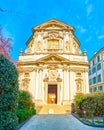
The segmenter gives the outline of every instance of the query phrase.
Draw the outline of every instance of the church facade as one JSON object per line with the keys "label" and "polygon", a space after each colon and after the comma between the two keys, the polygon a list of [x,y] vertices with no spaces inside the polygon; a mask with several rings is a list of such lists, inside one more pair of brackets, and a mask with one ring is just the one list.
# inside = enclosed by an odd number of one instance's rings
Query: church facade
{"label": "church facade", "polygon": [[73,27],[55,19],[51,19],[51,20],[45,22],[33,28],[33,33],[27,43],[27,47],[24,53],[23,53],[21,49],[18,62],[19,74],[19,89],[22,90],[29,91],[32,96],[34,102],[38,104],[55,104],[66,105],[72,103],[76,94],[79,93],[84,93],[84,94],[89,92],[88,73],[88,66],[89,64],[87,58],[86,51],[82,52],[79,47],[80,47],[80,44],[78,40],[74,34],[74,29]]}

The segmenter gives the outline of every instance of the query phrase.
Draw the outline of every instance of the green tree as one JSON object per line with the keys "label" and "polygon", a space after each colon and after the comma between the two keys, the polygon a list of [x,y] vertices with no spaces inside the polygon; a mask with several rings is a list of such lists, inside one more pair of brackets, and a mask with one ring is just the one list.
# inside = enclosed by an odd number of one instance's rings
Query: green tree
{"label": "green tree", "polygon": [[14,64],[12,63],[6,58],[2,55],[0,55],[0,130],[15,130],[17,125],[18,125],[18,119],[15,113],[17,108],[18,100],[18,73],[16,68]]}

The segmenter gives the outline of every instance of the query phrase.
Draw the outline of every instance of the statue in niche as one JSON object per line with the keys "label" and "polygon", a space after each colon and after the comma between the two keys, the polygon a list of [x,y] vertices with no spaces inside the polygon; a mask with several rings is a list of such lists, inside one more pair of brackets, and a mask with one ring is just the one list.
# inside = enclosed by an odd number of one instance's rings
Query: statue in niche
{"label": "statue in niche", "polygon": [[26,78],[24,78],[22,82],[23,84],[22,83],[23,87],[23,90],[27,90],[28,88],[30,79]]}
{"label": "statue in niche", "polygon": [[65,46],[65,50],[68,51],[69,51],[69,43],[70,42],[66,41]]}
{"label": "statue in niche", "polygon": [[39,40],[38,43],[38,51],[42,51],[42,44]]}
{"label": "statue in niche", "polygon": [[77,85],[77,92],[82,92],[82,86],[80,82],[78,82]]}

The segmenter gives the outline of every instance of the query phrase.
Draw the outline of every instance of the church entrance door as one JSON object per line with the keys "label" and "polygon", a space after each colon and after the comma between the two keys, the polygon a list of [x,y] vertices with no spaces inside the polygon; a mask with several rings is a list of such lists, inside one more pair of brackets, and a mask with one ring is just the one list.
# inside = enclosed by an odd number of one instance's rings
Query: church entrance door
{"label": "church entrance door", "polygon": [[57,104],[57,84],[49,84],[48,87],[48,103],[51,104]]}

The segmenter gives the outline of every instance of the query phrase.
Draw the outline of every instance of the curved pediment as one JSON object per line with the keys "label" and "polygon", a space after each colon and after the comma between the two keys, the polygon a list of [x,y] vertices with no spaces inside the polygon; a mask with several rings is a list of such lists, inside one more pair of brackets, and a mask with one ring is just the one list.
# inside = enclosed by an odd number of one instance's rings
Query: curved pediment
{"label": "curved pediment", "polygon": [[25,52],[27,53],[25,54],[42,53],[48,53],[46,54],[52,53],[56,53],[57,51],[57,54],[60,53],[76,54],[80,55],[81,53],[80,47],[79,49],[80,44],[78,40],[74,34],[74,28],[72,26],[65,24],[65,23],[55,19],[51,19],[51,20],[45,22],[33,28],[33,33],[32,37],[28,40],[27,45],[28,46]]}
{"label": "curved pediment", "polygon": [[63,22],[60,21],[56,19],[52,19],[50,20],[45,22],[33,28],[33,31],[38,30],[45,30],[43,29],[51,30],[49,29],[53,30],[51,29],[55,30],[54,29],[60,30],[58,29],[65,29],[66,31],[66,29],[74,31],[74,28],[72,26],[68,25]]}

